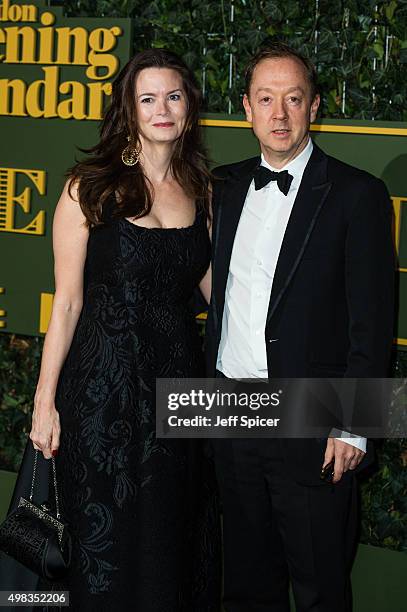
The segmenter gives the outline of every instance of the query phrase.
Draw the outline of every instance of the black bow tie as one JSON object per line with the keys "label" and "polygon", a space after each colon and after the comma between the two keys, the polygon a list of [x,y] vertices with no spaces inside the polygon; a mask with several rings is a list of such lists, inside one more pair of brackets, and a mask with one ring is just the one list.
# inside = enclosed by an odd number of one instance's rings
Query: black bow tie
{"label": "black bow tie", "polygon": [[279,172],[275,172],[270,170],[264,166],[260,165],[255,170],[253,175],[255,186],[256,191],[262,188],[267,185],[271,181],[276,181],[279,189],[286,197],[288,193],[293,179],[293,176],[289,174],[287,170]]}

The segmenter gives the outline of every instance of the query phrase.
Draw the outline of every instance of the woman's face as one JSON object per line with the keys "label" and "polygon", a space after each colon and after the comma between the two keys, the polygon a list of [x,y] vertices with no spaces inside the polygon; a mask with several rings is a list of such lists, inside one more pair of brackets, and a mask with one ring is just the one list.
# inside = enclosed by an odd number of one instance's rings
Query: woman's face
{"label": "woman's face", "polygon": [[167,68],[154,68],[143,69],[139,74],[136,81],[136,105],[138,129],[141,138],[154,143],[172,143],[180,137],[183,131],[187,115],[187,102],[181,76],[177,71]]}

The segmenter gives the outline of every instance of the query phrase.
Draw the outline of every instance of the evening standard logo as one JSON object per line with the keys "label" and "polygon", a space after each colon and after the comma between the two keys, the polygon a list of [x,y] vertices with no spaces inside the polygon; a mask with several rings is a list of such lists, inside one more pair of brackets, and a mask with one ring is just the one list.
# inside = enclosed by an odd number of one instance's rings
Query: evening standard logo
{"label": "evening standard logo", "polygon": [[[119,68],[119,58],[114,54],[123,31],[119,24],[108,27],[92,27],[96,22],[89,19],[83,21],[63,19],[63,25],[57,24],[58,8],[53,12],[48,8],[29,5],[12,4],[9,0],[4,0],[0,4],[0,66],[10,66],[10,75],[0,79],[0,116],[71,119],[80,120],[100,120],[107,100],[112,94],[112,80]],[[73,80],[71,72],[69,80],[64,80],[61,69],[73,67],[80,68],[79,79]],[[28,81],[11,67],[33,67],[27,75]],[[36,66],[40,71],[33,71]]]}
{"label": "evening standard logo", "polygon": [[214,408],[235,407],[248,408],[253,411],[265,407],[276,407],[280,405],[280,397],[282,394],[282,390],[273,393],[239,392],[222,392],[218,390],[214,392],[206,392],[202,390],[192,390],[188,392],[178,393],[168,393],[168,409],[174,411],[186,407],[200,407],[209,412]]}

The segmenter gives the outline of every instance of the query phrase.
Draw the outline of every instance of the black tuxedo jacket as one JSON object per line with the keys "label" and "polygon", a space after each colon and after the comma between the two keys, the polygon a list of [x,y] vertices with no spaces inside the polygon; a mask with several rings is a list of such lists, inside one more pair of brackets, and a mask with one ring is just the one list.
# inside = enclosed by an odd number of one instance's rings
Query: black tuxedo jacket
{"label": "black tuxedo jacket", "polygon": [[[296,377],[387,377],[393,336],[395,259],[392,236],[392,208],[384,182],[371,175],[328,156],[314,144],[313,152],[305,169],[284,237],[273,281],[265,329],[265,336],[269,377],[285,378]],[[257,157],[214,170],[215,179],[213,190],[213,222],[212,297],[208,314],[206,337],[207,376],[214,376],[221,333],[226,284],[235,234],[254,169],[261,160]],[[287,455],[287,463],[298,481],[311,484],[320,484],[319,476],[327,440],[310,440],[288,439],[283,442]]]}

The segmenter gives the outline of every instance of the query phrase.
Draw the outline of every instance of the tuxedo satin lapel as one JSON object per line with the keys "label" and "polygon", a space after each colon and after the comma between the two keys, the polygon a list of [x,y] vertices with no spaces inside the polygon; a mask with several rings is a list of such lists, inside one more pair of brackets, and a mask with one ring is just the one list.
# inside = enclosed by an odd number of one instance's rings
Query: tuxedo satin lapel
{"label": "tuxedo satin lapel", "polygon": [[296,197],[284,237],[279,256],[273,282],[267,318],[267,324],[273,315],[291,280],[303,255],[306,246],[314,227],[319,213],[326,200],[332,185],[327,179],[327,157],[314,143],[314,149],[306,168]]}
{"label": "tuxedo satin lapel", "polygon": [[217,328],[220,329],[224,303],[226,286],[234,240],[238,224],[249,187],[253,177],[252,175],[254,168],[258,162],[258,160],[246,167],[243,176],[237,176],[231,179],[227,179],[222,191],[223,192],[218,203],[218,221],[215,235],[213,239],[214,254],[213,259],[214,292],[216,320],[215,323]]}

